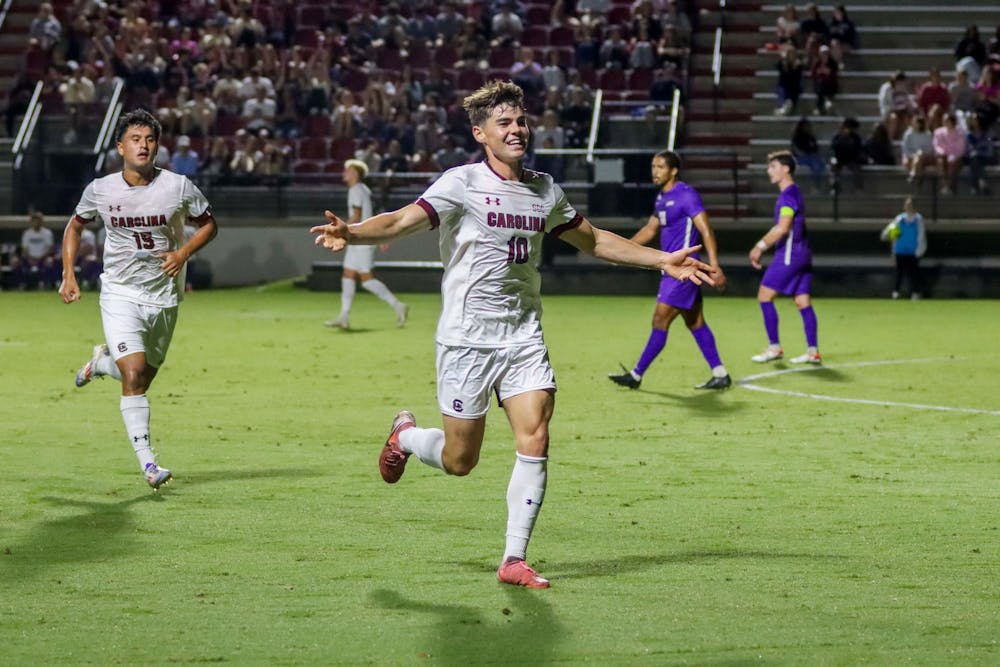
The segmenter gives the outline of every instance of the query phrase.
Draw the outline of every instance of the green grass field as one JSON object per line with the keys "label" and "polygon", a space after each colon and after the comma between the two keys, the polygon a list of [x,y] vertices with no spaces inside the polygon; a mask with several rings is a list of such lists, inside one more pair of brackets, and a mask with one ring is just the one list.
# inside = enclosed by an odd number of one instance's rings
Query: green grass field
{"label": "green grass field", "polygon": [[[709,372],[681,322],[638,392],[614,387],[604,375],[634,361],[646,338],[653,299],[555,296],[546,300],[546,335],[560,387],[552,433],[548,491],[528,557],[554,584],[548,592],[512,589],[494,581],[506,519],[504,496],[514,452],[503,413],[492,411],[482,461],[470,478],[450,479],[413,461],[401,484],[390,488],[377,475],[376,458],[394,412],[408,406],[422,424],[437,425],[432,338],[440,301],[435,295],[411,295],[411,324],[398,331],[390,310],[366,295],[357,299],[351,332],[330,331],[319,324],[336,312],[340,296],[277,287],[196,293],[184,303],[168,360],[151,391],[154,445],[176,480],[156,495],[139,475],[118,411],[118,387],[110,379],[76,390],[71,380],[101,334],[96,294],[68,308],[54,294],[0,293],[0,661],[3,665],[221,663],[244,665],[493,665],[1000,664],[999,355],[995,340],[1000,302],[821,300],[816,305],[826,369],[759,378],[754,386],[815,396],[766,393],[741,386],[717,395],[692,390]],[[753,365],[748,358],[765,343],[758,308],[752,300],[710,298],[705,310],[734,379],[787,367]],[[802,352],[801,324],[790,301],[779,304],[786,353]],[[891,405],[887,402],[963,409],[952,411]]]}

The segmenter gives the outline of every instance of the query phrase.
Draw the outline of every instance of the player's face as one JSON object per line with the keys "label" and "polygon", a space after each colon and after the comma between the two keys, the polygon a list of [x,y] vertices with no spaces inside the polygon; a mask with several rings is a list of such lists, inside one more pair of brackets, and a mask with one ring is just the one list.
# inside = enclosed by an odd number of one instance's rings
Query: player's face
{"label": "player's face", "polygon": [[778,184],[788,174],[788,167],[775,160],[768,162],[767,173],[772,184]]}
{"label": "player's face", "polygon": [[122,157],[126,168],[141,171],[147,169],[153,165],[158,147],[158,143],[153,132],[152,128],[135,125],[127,128],[121,140],[117,144],[117,150]]}
{"label": "player's face", "polygon": [[677,169],[672,169],[668,164],[665,158],[658,156],[652,160],[651,171],[652,182],[656,185],[661,187],[675,178],[677,173]]}
{"label": "player's face", "polygon": [[508,163],[522,160],[526,152],[530,133],[523,108],[501,105],[493,109],[489,117],[482,127],[474,127],[474,135],[478,142],[482,144],[500,160]]}

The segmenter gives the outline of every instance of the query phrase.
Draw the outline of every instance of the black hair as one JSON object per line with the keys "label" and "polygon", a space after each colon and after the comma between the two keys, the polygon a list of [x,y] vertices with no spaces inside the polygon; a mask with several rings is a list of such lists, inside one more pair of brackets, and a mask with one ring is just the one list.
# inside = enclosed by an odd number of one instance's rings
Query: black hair
{"label": "black hair", "polygon": [[122,116],[118,122],[115,135],[116,142],[122,142],[124,136],[128,128],[134,126],[148,127],[152,130],[155,141],[159,142],[162,130],[160,122],[147,110],[140,108],[131,111]]}
{"label": "black hair", "polygon": [[770,162],[775,161],[784,166],[788,167],[790,175],[794,175],[796,167],[796,162],[791,151],[785,150],[769,153],[767,157],[769,163]]}
{"label": "black hair", "polygon": [[659,152],[654,155],[654,158],[663,158],[667,163],[669,168],[675,169],[679,171],[681,167],[681,159],[679,155],[673,151],[669,150],[665,150]]}

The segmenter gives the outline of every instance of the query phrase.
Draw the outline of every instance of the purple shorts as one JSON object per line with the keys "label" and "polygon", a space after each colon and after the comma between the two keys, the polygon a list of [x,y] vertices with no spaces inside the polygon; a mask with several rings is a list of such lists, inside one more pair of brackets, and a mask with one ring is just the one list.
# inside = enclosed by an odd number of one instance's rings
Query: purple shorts
{"label": "purple shorts", "polygon": [[684,310],[691,310],[701,297],[700,287],[689,281],[679,281],[669,276],[662,276],[656,301]]}
{"label": "purple shorts", "polygon": [[787,265],[778,259],[768,266],[762,279],[761,285],[784,295],[792,296],[811,293],[812,267],[811,262],[798,264],[794,263]]}

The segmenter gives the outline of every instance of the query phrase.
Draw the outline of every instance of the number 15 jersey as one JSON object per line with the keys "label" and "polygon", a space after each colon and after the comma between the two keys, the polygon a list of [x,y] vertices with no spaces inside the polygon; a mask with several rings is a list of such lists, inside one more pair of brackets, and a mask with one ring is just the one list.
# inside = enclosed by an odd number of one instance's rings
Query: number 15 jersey
{"label": "number 15 jersey", "polygon": [[582,219],[568,202],[564,193],[548,174],[524,170],[520,181],[505,179],[484,162],[449,169],[415,202],[424,209],[435,228],[440,227],[440,249],[444,272],[442,283],[442,311],[435,340],[442,345],[496,348],[542,341],[539,263],[543,232],[558,235],[581,224]]}
{"label": "number 15 jersey", "polygon": [[126,182],[121,171],[92,181],[85,189],[75,210],[76,219],[87,225],[100,217],[106,230],[101,293],[138,303],[166,308],[176,306],[183,297],[185,278],[184,268],[174,279],[164,273],[160,266],[162,261],[156,254],[179,249],[185,242],[183,227],[186,220],[200,221],[210,216],[209,205],[203,194],[187,177],[165,170],[157,170],[155,177],[148,185],[133,186]]}

